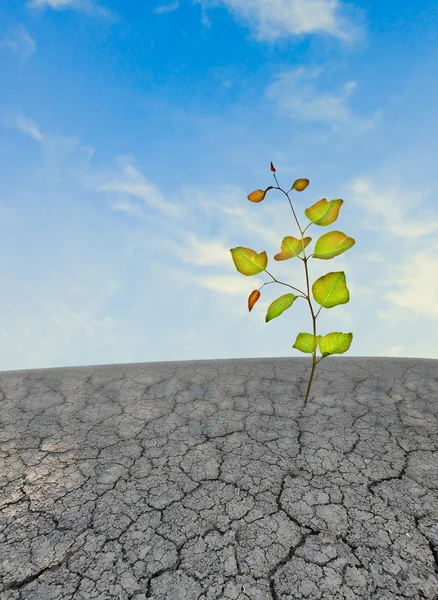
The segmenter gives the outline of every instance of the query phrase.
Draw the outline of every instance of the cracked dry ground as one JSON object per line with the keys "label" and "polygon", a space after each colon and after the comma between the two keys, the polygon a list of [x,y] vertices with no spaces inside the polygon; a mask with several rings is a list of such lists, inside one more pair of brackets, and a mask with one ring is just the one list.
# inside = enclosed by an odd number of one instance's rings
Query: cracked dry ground
{"label": "cracked dry ground", "polygon": [[318,364],[308,406],[303,405],[311,364],[309,359],[247,359],[45,369],[0,373],[0,600],[100,599],[172,600],[252,599],[256,600],[321,599],[438,599],[438,359],[329,358]]}

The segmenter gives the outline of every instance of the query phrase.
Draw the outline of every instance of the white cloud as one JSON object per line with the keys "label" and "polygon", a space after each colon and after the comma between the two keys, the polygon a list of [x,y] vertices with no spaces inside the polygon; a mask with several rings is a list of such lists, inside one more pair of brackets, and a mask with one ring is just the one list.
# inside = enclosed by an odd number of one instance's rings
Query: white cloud
{"label": "white cloud", "polygon": [[56,9],[61,8],[68,5],[73,5],[77,4],[77,0],[29,0],[27,6],[34,8],[40,8],[46,5],[56,10]]}
{"label": "white cloud", "polygon": [[171,4],[167,5],[162,5],[157,7],[152,10],[157,14],[171,12],[179,8],[180,4],[178,0],[177,0]]}
{"label": "white cloud", "polygon": [[[402,322],[406,317],[406,312],[421,316],[436,318],[438,314],[438,281],[431,280],[431,273],[438,272],[438,262],[435,258],[437,243],[423,239],[421,251],[415,253],[414,246],[403,246],[391,256],[382,256],[382,250],[368,255],[359,250],[357,258],[346,256],[338,258],[337,269],[347,271],[350,292],[356,297],[365,296],[370,285],[373,289],[373,297],[387,302],[390,309],[376,311],[377,316],[389,322]],[[186,226],[184,236],[177,236],[172,227],[179,230],[179,225],[170,221],[159,238],[149,240],[159,251],[160,262],[150,268],[167,275],[169,279],[176,280],[241,300],[251,290],[257,288],[270,279],[262,276],[249,279],[238,275],[204,274],[198,272],[199,267],[216,267],[228,269],[230,262],[230,246],[241,245],[203,238]],[[353,190],[350,199],[361,207],[369,217],[369,223],[380,223],[374,229],[374,248],[380,248],[394,238],[394,245],[400,245],[400,238],[406,240],[408,227],[404,228],[403,220],[410,224],[409,233],[415,229],[416,233],[409,236],[412,242],[429,234],[438,226],[438,216],[428,220],[429,225],[419,222],[413,227],[408,211],[411,200],[399,205],[393,200],[401,195],[393,186],[377,195],[364,178],[357,178],[346,188]],[[212,201],[210,193],[203,194],[200,190],[189,189],[179,194],[188,212],[195,210],[206,212],[211,205],[213,214],[221,212],[239,217],[230,222],[228,238],[234,237],[233,228],[243,230],[240,239],[248,232],[255,234],[253,243],[247,246],[260,251],[267,250],[272,266],[271,250],[280,251],[279,223],[284,221],[284,216],[278,213],[278,206],[264,205],[263,215],[257,215],[246,206],[238,207],[235,201],[230,198],[226,202],[226,191],[223,187]],[[371,262],[379,262],[379,273],[374,276],[371,284],[365,284],[355,273],[356,265],[364,266],[364,258],[370,258]],[[350,306],[336,311],[336,318],[345,323],[352,322]],[[312,264],[313,280],[327,272],[327,264],[319,262]],[[289,282],[289,277],[283,277],[280,271],[295,265],[275,264],[275,275],[280,281]],[[261,310],[266,309],[271,300],[261,300],[257,303]],[[185,269],[166,257],[177,257],[177,261],[190,267]],[[413,194],[405,188],[404,195],[412,199]],[[193,205],[189,206],[183,199],[192,198]],[[417,193],[418,203],[422,194]],[[234,190],[234,197],[238,195],[238,190]],[[398,262],[394,266],[394,255]],[[365,226],[361,223],[357,229]]]}
{"label": "white cloud", "polygon": [[[435,250],[434,254],[429,250],[415,252],[406,259],[399,265],[393,265],[386,272],[384,278],[379,279],[379,284],[396,290],[383,293],[383,297],[390,305],[390,309],[376,312],[380,318],[390,321],[403,322],[408,314],[411,320],[415,317],[424,317],[438,319],[438,279],[434,274],[438,273],[438,261]],[[398,306],[405,310],[397,311]]]}
{"label": "white cloud", "polygon": [[25,27],[19,25],[15,30],[12,38],[6,38],[5,41],[0,42],[0,47],[3,46],[8,47],[17,52],[21,53],[24,59],[25,60],[35,52],[35,41],[29,34]]}
{"label": "white cloud", "polygon": [[26,4],[27,7],[37,9],[42,9],[48,7],[58,11],[67,8],[82,11],[86,13],[91,14],[113,21],[118,21],[120,19],[116,12],[100,6],[88,0],[30,0]]}
{"label": "white cloud", "polygon": [[[92,147],[80,144],[79,139],[72,137],[58,137],[43,135],[35,122],[19,113],[7,109],[3,109],[3,115],[1,121],[1,125],[6,128],[13,128],[41,143],[44,149],[46,157],[52,161],[52,166],[56,166],[65,156],[77,150],[85,155],[85,163],[87,164],[96,151]],[[78,175],[83,172],[79,169]]]}
{"label": "white cloud", "polygon": [[[114,218],[115,228],[109,231],[103,217],[98,246],[79,229],[65,229],[66,245],[58,248],[62,266],[53,270],[52,287],[44,299],[42,292],[35,308],[21,316],[15,329],[0,321],[0,327],[18,349],[11,359],[34,368],[53,363],[54,357],[69,356],[69,361],[84,364],[79,348],[88,347],[91,364],[143,360],[140,336],[128,317],[110,317],[125,284],[125,269],[136,273],[128,291],[134,299],[128,308],[137,316],[160,314],[163,322],[167,295],[178,297],[178,306],[168,312],[187,324],[188,307],[203,304],[200,320],[205,319],[210,303],[220,303],[229,322],[244,326],[248,322],[247,300],[249,293],[270,281],[269,276],[243,277],[235,270],[230,257],[230,248],[239,245],[267,251],[272,274],[279,280],[305,289],[301,263],[274,263],[272,256],[279,251],[282,234],[293,234],[285,220],[288,207],[281,211],[277,202],[267,203],[257,212],[252,204],[244,201],[247,191],[237,187],[212,185],[211,189],[184,186],[169,197],[127,156],[118,157],[119,170],[106,169],[88,173],[89,166],[75,170],[74,183],[68,179],[62,151],[81,153],[85,148],[76,140],[64,137],[57,141],[41,134],[37,124],[21,115],[15,115],[8,122],[62,157],[50,177],[41,177],[41,181],[61,180],[68,190],[87,188],[103,194],[103,211],[123,211],[134,217],[125,229]],[[380,327],[388,331],[406,321],[407,317],[430,319],[432,324],[438,317],[438,283],[430,276],[438,271],[437,244],[432,238],[437,226],[438,215],[432,213],[425,216],[418,210],[424,200],[423,190],[412,191],[394,177],[376,177],[367,172],[338,187],[349,190],[348,198],[369,221],[343,223],[339,228],[358,240],[353,253],[338,257],[335,268],[324,261],[312,261],[311,282],[332,268],[346,271],[352,303],[324,313],[322,328],[357,332],[352,325],[365,320],[363,308],[383,320]],[[291,290],[273,283],[264,287],[256,310],[250,317],[256,330],[268,336],[264,315],[272,299]],[[190,336],[185,329],[177,330],[171,337],[176,353],[190,351],[206,357],[201,334],[187,351]],[[378,346],[377,355],[397,356],[405,348],[389,333],[385,340],[391,344],[386,355]],[[35,339],[42,340],[38,350],[38,366],[31,351],[28,356],[21,353],[22,347],[32,348]],[[295,322],[301,322],[300,315],[307,316],[308,308],[303,301],[295,310]],[[145,346],[156,348],[157,338],[148,333]],[[156,288],[165,290],[161,296],[151,297]],[[154,360],[169,360],[168,356],[154,354]],[[357,236],[361,229],[369,230],[362,240]],[[43,187],[36,192],[44,200],[45,192]],[[92,196],[82,204],[93,204]],[[410,213],[416,210],[414,224]],[[217,327],[218,339],[224,333]],[[75,210],[80,213],[80,200]],[[73,343],[77,357],[70,348]],[[175,360],[189,357],[178,355]]]}
{"label": "white cloud", "polygon": [[390,235],[414,241],[419,238],[438,232],[438,215],[429,211],[423,216],[411,216],[411,212],[419,207],[425,196],[424,189],[422,193],[405,188],[402,193],[398,187],[393,185],[383,192],[381,186],[371,183],[367,178],[359,177],[353,180],[349,186],[350,192],[349,199],[362,208],[363,216],[368,215],[368,220],[362,224],[366,229],[384,231],[386,235]]}
{"label": "white cloud", "polygon": [[347,106],[345,101],[357,86],[355,80],[345,83],[340,94],[330,94],[318,93],[309,82],[319,77],[323,70],[322,67],[299,67],[293,71],[281,72],[275,75],[278,80],[269,86],[264,94],[266,98],[274,100],[280,108],[283,116],[316,122],[324,122],[341,132],[345,132],[345,127],[348,126],[348,134],[352,129],[361,130],[367,130],[375,126],[382,115],[382,111],[376,111],[372,117],[366,118],[354,115]]}
{"label": "white cloud", "polygon": [[38,141],[43,142],[44,138],[35,122],[28,118],[20,114],[7,110],[3,110],[2,126],[16,129]]}
{"label": "white cloud", "polygon": [[[17,329],[22,345],[22,352],[23,364],[31,365],[37,363],[39,368],[44,365],[51,364],[54,356],[73,355],[72,362],[76,360],[81,363],[80,354],[76,349],[86,344],[90,353],[105,354],[105,349],[119,345],[120,353],[120,362],[133,362],[129,348],[133,348],[137,340],[135,333],[127,332],[125,327],[116,319],[100,315],[100,305],[105,302],[105,298],[114,293],[109,281],[101,279],[96,287],[92,291],[94,301],[89,302],[77,308],[70,295],[69,301],[42,302],[38,308],[20,316]],[[36,361],[33,348],[35,339],[39,340]],[[0,336],[6,339],[10,338],[9,334],[2,328]],[[66,361],[63,366],[70,366],[70,362]],[[9,347],[13,345],[8,339]],[[90,293],[90,288],[84,292]],[[46,335],[49,330],[51,335]],[[77,351],[78,357],[74,356]],[[106,291],[100,293],[102,289]]]}
{"label": "white cloud", "polygon": [[[376,263],[376,271],[372,283],[377,296],[387,301],[390,307],[388,310],[377,310],[377,316],[386,321],[396,323],[405,321],[407,313],[412,318],[425,317],[434,319],[438,318],[438,279],[432,275],[438,272],[438,244],[435,239],[438,228],[438,214],[431,211],[423,212],[421,206],[425,201],[429,190],[415,191],[402,183],[389,185],[379,184],[378,180],[373,183],[366,177],[356,177],[347,187],[350,191],[348,199],[360,208],[361,214],[360,228],[372,231],[373,240],[381,241],[380,252],[373,252],[365,257]],[[384,252],[382,248],[385,243],[390,249]]]}
{"label": "white cloud", "polygon": [[[157,185],[150,182],[134,167],[130,165],[124,165],[124,177],[116,176],[108,176],[103,173],[90,176],[86,178],[85,186],[89,189],[99,192],[121,192],[141,199],[148,205],[154,208],[167,213],[176,219],[180,218],[184,213],[184,208],[166,200]],[[112,203],[112,208],[116,210],[126,211],[132,214],[139,214],[139,207],[130,203],[122,202]]]}
{"label": "white cloud", "polygon": [[[215,6],[222,4],[226,5],[237,18],[243,18],[250,22],[251,26],[257,28],[256,41],[274,41],[278,38],[293,35],[300,35],[316,33],[325,33],[338,38],[345,42],[350,43],[360,39],[363,34],[354,23],[337,13],[343,8],[352,8],[347,5],[343,5],[337,0],[194,0],[195,3],[201,3],[203,7],[208,5]],[[354,7],[355,12],[361,11]]]}

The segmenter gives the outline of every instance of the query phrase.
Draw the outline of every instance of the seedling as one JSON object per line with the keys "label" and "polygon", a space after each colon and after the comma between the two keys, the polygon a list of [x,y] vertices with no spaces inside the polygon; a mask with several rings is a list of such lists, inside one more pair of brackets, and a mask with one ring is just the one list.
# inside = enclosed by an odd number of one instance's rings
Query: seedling
{"label": "seedling", "polygon": [[[349,302],[350,296],[344,271],[330,272],[316,280],[312,286],[313,299],[321,306],[315,316],[310,298],[309,279],[307,261],[312,256],[317,259],[328,260],[346,251],[356,243],[354,239],[339,231],[328,232],[320,237],[315,243],[315,252],[307,257],[304,251],[313,238],[303,237],[306,230],[312,224],[323,226],[331,225],[337,219],[343,200],[339,199],[328,201],[323,198],[304,211],[307,218],[311,221],[303,231],[300,226],[288,194],[293,189],[301,193],[311,182],[303,178],[296,180],[288,192],[280,188],[275,174],[276,170],[271,161],[270,165],[277,187],[270,186],[265,190],[257,189],[247,196],[248,200],[255,203],[261,202],[270,189],[279,189],[287,196],[301,235],[301,240],[289,235],[283,238],[281,245],[281,253],[274,255],[274,260],[281,261],[296,257],[304,262],[307,286],[307,294],[288,284],[279,281],[265,269],[269,260],[265,251],[258,253],[252,249],[241,247],[230,249],[233,261],[238,272],[246,276],[256,275],[264,271],[275,281],[265,283],[261,286],[276,282],[296,290],[300,295],[289,293],[281,296],[271,303],[267,311],[265,323],[276,318],[289,308],[299,296],[308,301],[313,321],[313,334],[301,332],[297,336],[293,347],[304,353],[313,353],[313,363],[304,404],[307,404],[316,365],[324,358],[333,354],[343,354],[349,349],[353,338],[353,333],[332,332],[324,336],[316,335],[316,319],[322,308],[329,308]],[[260,289],[251,292],[248,298],[249,313],[261,295]],[[320,359],[316,361],[316,352],[318,344],[322,355]],[[302,251],[304,258],[298,256]]]}

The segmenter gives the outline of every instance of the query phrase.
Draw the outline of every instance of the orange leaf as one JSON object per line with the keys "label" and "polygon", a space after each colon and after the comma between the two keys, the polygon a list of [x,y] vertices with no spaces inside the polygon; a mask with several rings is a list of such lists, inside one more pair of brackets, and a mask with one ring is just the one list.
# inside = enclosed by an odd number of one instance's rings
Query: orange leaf
{"label": "orange leaf", "polygon": [[263,190],[259,189],[254,191],[246,197],[251,201],[257,203],[262,201],[264,198],[268,190],[273,189],[273,186],[269,186],[266,190]]}
{"label": "orange leaf", "polygon": [[263,200],[266,192],[260,189],[253,191],[252,193],[248,195],[248,200],[252,201],[253,202],[259,202]]}
{"label": "orange leaf", "polygon": [[250,312],[257,301],[260,297],[260,295],[261,295],[259,290],[254,290],[250,295],[248,299],[248,303],[249,311]]}

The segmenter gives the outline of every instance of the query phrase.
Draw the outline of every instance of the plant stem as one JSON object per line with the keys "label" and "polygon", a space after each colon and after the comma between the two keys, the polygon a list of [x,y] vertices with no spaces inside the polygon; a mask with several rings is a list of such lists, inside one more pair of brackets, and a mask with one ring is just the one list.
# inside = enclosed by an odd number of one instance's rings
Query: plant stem
{"label": "plant stem", "polygon": [[[288,194],[281,188],[280,188],[274,172],[273,175],[277,184],[278,188],[274,188],[282,191],[288,198],[291,208],[300,231],[303,249],[302,250],[304,258],[298,256],[304,263],[306,275],[307,291],[307,295],[303,296],[308,302],[312,316],[314,338],[316,342],[316,319],[322,307],[322,305],[316,315],[314,314],[312,304],[310,298],[310,290],[307,263],[309,257],[306,258],[304,246],[304,232],[307,228],[303,231],[300,226]],[[321,361],[324,357],[321,357],[320,360],[316,361],[316,348],[317,344],[315,342],[315,347],[312,356],[312,368],[304,403],[305,406],[308,400],[316,364]]]}
{"label": "plant stem", "polygon": [[304,405],[306,405],[308,400],[309,395],[312,382],[315,369],[316,365],[316,360],[315,362],[316,354],[316,349],[315,352],[313,355],[313,361],[311,373],[309,381],[305,399],[304,401]]}
{"label": "plant stem", "polygon": [[302,297],[306,299],[307,299],[307,297],[304,292],[290,285],[279,281],[270,273],[265,269],[265,272],[272,277],[274,281],[272,282],[266,282],[262,285],[260,289],[265,285],[267,285],[276,282],[280,284],[285,285],[294,289],[304,295],[300,296],[297,297]]}

